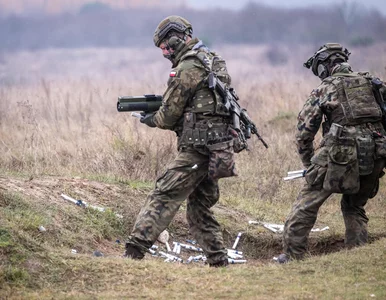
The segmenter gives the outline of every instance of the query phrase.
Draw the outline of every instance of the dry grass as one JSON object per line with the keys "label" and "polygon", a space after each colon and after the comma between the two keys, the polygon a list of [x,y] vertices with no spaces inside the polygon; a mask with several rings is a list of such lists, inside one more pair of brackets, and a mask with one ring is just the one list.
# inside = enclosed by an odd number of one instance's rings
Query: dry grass
{"label": "dry grass", "polygon": [[[89,177],[110,180],[153,181],[156,176],[175,155],[175,133],[145,127],[127,113],[117,113],[116,100],[118,95],[139,95],[147,93],[162,94],[168,74],[169,64],[156,49],[133,49],[103,49],[51,50],[11,53],[6,54],[0,69],[0,79],[4,84],[0,86],[0,169],[9,172],[20,172],[33,176],[45,174]],[[254,204],[268,201],[287,208],[296,196],[300,182],[287,183],[281,180],[288,170],[298,169],[302,167],[296,153],[293,137],[297,114],[311,90],[316,87],[320,81],[301,65],[313,51],[315,47],[277,45],[256,47],[248,46],[236,46],[219,47],[219,52],[227,60],[228,68],[242,103],[248,110],[270,147],[267,151],[256,138],[251,140],[251,151],[240,154],[237,159],[239,177],[224,181],[222,202],[256,213],[260,209]],[[352,64],[355,69],[368,69],[386,79],[386,48],[381,44],[373,47],[352,49]],[[280,64],[273,64],[276,56]],[[253,203],[241,199],[254,199]]]}
{"label": "dry grass", "polygon": [[[7,295],[32,299],[104,299],[177,299],[181,298],[210,299],[370,299],[374,297],[378,299],[384,299],[386,286],[385,277],[385,256],[380,249],[386,246],[385,241],[351,252],[349,256],[344,252],[299,263],[292,263],[284,267],[271,264],[254,268],[244,266],[234,267],[227,270],[213,270],[206,267],[171,265],[167,268],[163,267],[162,262],[153,261],[137,262],[108,259],[102,260],[95,258],[80,257],[72,258],[63,268],[68,275],[53,286],[48,284],[38,292],[30,290],[24,291],[13,290],[6,290]],[[371,263],[375,272],[368,268],[367,263]],[[363,261],[363,254],[370,259]],[[100,274],[97,278],[94,274]]]}

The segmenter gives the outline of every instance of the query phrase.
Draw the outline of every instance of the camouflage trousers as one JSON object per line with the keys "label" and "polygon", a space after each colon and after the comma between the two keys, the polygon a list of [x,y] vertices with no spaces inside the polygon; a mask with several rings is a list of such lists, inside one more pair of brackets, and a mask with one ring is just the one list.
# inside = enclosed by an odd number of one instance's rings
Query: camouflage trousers
{"label": "camouflage trousers", "polygon": [[[322,188],[326,171],[326,167],[320,167],[314,183],[306,183],[301,190],[297,199],[293,206],[291,211],[287,218],[284,228],[283,239],[284,252],[291,257],[297,259],[302,259],[307,250],[308,236],[316,221],[319,208],[327,199],[332,193]],[[345,233],[345,243],[347,247],[352,247],[362,245],[366,243],[368,238],[367,227],[368,219],[364,208],[369,198],[375,196],[374,191],[378,188],[379,182],[379,177],[385,165],[385,160],[381,159],[375,161],[375,165],[372,174],[360,177],[360,189],[357,194],[347,195],[343,194],[341,200],[341,209],[343,216],[346,230]]]}
{"label": "camouflage trousers", "polygon": [[176,158],[168,167],[166,172],[157,179],[155,189],[150,193],[135,222],[132,232],[126,243],[138,248],[143,254],[156,241],[160,233],[168,226],[179,209],[184,200],[187,199],[187,209],[186,214],[188,223],[190,228],[190,232],[200,245],[207,257],[208,263],[215,263],[227,259],[227,251],[223,244],[223,238],[220,226],[214,217],[213,212],[209,209],[219,200],[219,193],[218,180],[213,180],[208,177],[208,170],[209,156],[200,153],[190,147],[181,150]]}

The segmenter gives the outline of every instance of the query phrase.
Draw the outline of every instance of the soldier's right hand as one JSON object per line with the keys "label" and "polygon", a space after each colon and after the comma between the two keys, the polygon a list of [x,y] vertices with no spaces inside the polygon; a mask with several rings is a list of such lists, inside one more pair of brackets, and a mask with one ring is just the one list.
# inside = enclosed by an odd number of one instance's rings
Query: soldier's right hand
{"label": "soldier's right hand", "polygon": [[141,115],[140,122],[147,125],[148,126],[153,128],[156,127],[155,122],[154,124],[153,118],[155,113],[141,113]]}

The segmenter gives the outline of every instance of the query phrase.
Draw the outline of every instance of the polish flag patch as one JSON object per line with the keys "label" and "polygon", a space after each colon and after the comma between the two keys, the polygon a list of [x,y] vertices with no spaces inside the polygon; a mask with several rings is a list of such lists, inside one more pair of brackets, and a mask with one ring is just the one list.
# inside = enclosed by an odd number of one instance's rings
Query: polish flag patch
{"label": "polish flag patch", "polygon": [[176,71],[171,71],[170,73],[170,77],[175,77],[177,73]]}

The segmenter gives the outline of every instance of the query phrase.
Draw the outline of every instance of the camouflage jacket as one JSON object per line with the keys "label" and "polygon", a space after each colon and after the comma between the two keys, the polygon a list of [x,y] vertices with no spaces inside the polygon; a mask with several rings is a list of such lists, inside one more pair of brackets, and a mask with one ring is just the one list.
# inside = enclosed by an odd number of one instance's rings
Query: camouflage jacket
{"label": "camouflage jacket", "polygon": [[[314,154],[314,148],[313,144],[314,138],[318,131],[323,120],[323,116],[330,115],[332,111],[339,109],[341,105],[339,100],[338,93],[336,86],[330,83],[332,82],[325,79],[317,88],[312,91],[310,95],[298,116],[298,122],[295,136],[296,140],[297,150],[304,166],[308,168],[311,164],[311,159]],[[353,73],[349,64],[343,63],[335,67],[332,72],[332,75],[339,73]],[[381,91],[383,94],[384,99],[386,99],[386,89],[384,86]],[[367,73],[366,76],[373,77]]]}
{"label": "camouflage jacket", "polygon": [[[166,91],[164,92],[162,105],[153,118],[154,122],[158,128],[176,131],[181,130],[183,122],[183,116],[189,104],[189,102],[194,96],[199,88],[207,77],[208,73],[198,58],[189,54],[192,50],[205,51],[209,53],[207,48],[196,38],[194,38],[180,51],[174,61],[173,67],[170,73]],[[230,84],[231,79],[225,68],[222,80],[228,84]]]}

